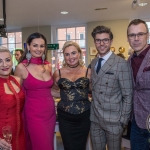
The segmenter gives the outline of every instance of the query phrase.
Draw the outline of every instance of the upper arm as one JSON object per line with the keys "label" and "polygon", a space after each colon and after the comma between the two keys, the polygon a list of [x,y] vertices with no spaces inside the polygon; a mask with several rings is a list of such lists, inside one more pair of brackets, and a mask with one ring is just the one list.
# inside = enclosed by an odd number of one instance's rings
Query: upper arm
{"label": "upper arm", "polygon": [[21,83],[23,82],[21,81],[27,77],[27,71],[24,66],[23,64],[18,64],[15,70],[14,75],[20,78],[20,83]]}
{"label": "upper arm", "polygon": [[58,82],[59,78],[59,74],[58,70],[56,70],[53,75],[53,77],[54,83],[53,88],[58,89],[59,89],[57,82]]}
{"label": "upper arm", "polygon": [[13,76],[17,81],[21,86],[21,78],[17,77],[18,76]]}

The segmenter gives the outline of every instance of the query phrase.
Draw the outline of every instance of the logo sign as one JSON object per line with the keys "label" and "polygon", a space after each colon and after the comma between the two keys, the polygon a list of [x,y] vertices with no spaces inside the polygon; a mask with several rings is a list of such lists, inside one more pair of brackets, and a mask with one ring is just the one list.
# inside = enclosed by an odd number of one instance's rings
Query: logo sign
{"label": "logo sign", "polygon": [[147,129],[150,131],[150,113],[149,115],[146,122]]}
{"label": "logo sign", "polygon": [[59,44],[47,44],[47,49],[50,50],[58,50],[59,48]]}

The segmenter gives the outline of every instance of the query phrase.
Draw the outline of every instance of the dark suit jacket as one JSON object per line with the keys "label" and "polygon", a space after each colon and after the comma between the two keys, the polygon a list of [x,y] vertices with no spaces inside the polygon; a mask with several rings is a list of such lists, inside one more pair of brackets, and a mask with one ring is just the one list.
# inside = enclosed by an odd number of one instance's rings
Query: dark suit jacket
{"label": "dark suit jacket", "polygon": [[[150,48],[146,55],[142,62],[142,63],[137,74],[136,81],[135,83],[134,79],[132,74],[133,84],[134,93],[133,98],[133,110],[136,122],[139,128],[146,129],[146,122],[147,118],[150,113]],[[131,65],[131,59],[133,55],[131,55],[128,61]]]}

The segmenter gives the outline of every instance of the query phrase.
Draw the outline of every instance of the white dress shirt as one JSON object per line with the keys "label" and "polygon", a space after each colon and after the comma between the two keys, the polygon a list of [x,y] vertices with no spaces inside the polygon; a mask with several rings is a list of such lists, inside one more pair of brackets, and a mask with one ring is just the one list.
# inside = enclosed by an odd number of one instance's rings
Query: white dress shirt
{"label": "white dress shirt", "polygon": [[[111,49],[109,52],[109,54],[108,52],[105,56],[101,57],[99,55],[99,58],[103,58],[103,60],[101,62],[101,68],[107,60],[108,60],[112,53]],[[95,70],[97,68],[98,62],[97,62],[95,66]]]}

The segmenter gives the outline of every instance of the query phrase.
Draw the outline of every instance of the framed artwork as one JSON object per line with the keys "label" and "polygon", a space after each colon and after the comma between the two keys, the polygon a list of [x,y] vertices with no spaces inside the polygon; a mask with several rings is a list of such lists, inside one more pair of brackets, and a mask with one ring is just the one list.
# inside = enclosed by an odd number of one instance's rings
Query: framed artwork
{"label": "framed artwork", "polygon": [[90,47],[90,54],[91,56],[95,56],[97,53],[97,51],[95,47]]}

